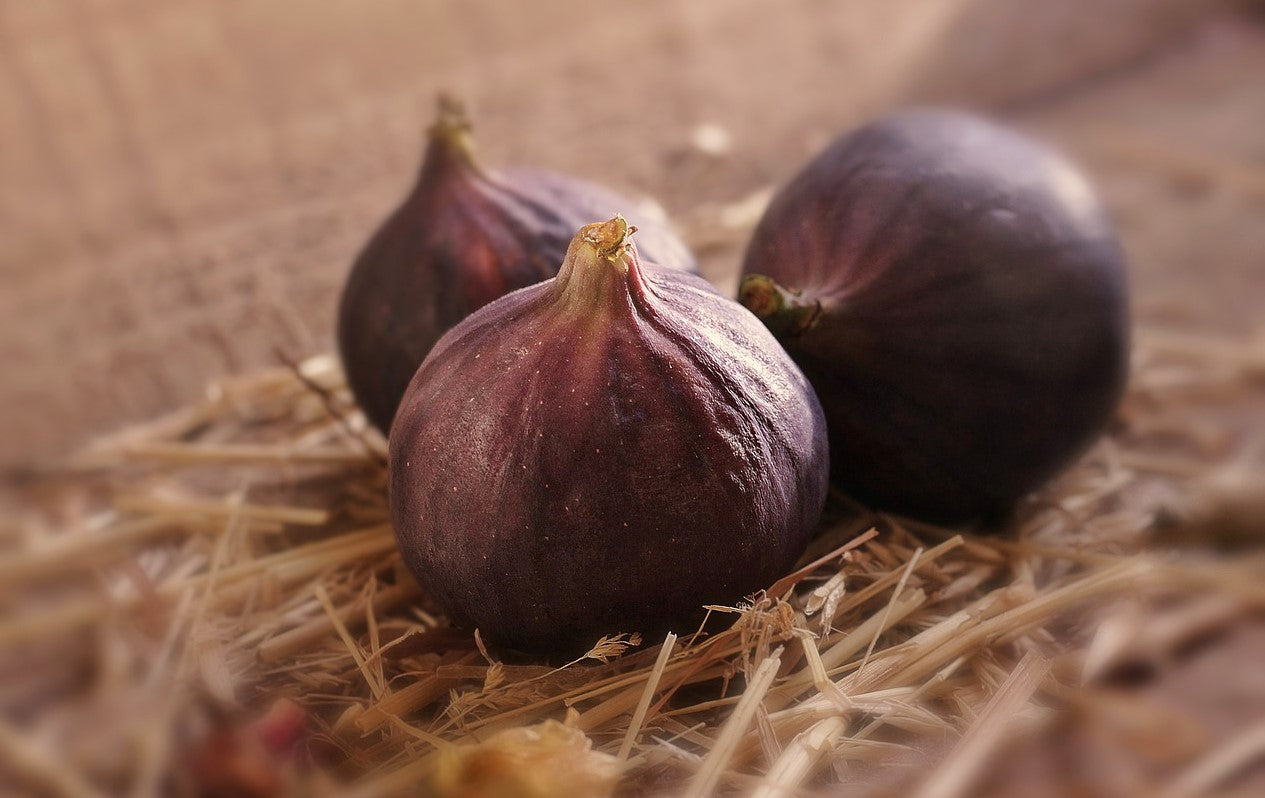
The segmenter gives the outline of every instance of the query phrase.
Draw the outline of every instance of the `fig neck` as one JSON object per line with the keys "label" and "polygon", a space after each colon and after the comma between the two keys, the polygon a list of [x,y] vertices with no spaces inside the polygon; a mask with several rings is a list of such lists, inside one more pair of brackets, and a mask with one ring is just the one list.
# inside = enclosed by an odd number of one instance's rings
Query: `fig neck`
{"label": "fig neck", "polygon": [[644,303],[646,291],[640,263],[631,235],[637,230],[618,214],[610,220],[586,225],[580,229],[572,240],[553,286],[558,300],[564,307],[586,315],[596,315],[605,309],[627,308]]}
{"label": "fig neck", "polygon": [[763,275],[748,275],[740,283],[738,301],[758,317],[778,339],[794,338],[814,328],[822,316],[822,301],[784,288],[771,278]]}
{"label": "fig neck", "polygon": [[450,174],[472,174],[487,177],[475,156],[476,149],[470,121],[463,104],[458,100],[446,94],[439,97],[436,119],[427,131],[429,142],[421,171],[423,179],[439,177]]}

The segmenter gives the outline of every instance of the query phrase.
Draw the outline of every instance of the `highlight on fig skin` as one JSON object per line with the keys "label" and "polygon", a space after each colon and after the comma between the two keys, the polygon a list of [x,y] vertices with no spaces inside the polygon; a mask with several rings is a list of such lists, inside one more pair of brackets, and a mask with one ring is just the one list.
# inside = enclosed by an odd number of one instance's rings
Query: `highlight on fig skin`
{"label": "highlight on fig skin", "polygon": [[[442,334],[472,311],[509,292],[554,276],[577,227],[635,203],[593,184],[541,170],[488,170],[477,161],[470,120],[459,101],[441,96],[435,121],[428,131],[426,153],[414,188],[358,254],[339,303],[338,342],[350,388],[372,424],[387,432],[409,380]],[[632,217],[642,230],[639,242],[648,259],[666,267],[694,271],[694,258],[662,219],[646,210]]]}
{"label": "highlight on fig skin", "polygon": [[813,382],[830,425],[833,481],[842,492],[878,508],[932,522],[997,521],[1093,442],[1109,422],[1124,390],[1129,360],[1129,312],[1123,255],[1106,214],[1085,179],[1059,155],[1016,132],[967,114],[930,110],[903,111],[844,135],[813,160],[774,197],[758,225],[746,254],[739,300],[762,319]]}
{"label": "highlight on fig skin", "polygon": [[556,278],[506,295],[470,315],[441,338],[418,371],[402,403],[389,439],[391,512],[403,561],[454,620],[502,647],[562,657],[585,650],[603,634],[694,629],[706,604],[733,602],[772,583],[794,565],[815,530],[824,503],[828,470],[824,417],[804,376],[759,321],[699,277],[641,261],[631,225],[619,216],[578,229]]}

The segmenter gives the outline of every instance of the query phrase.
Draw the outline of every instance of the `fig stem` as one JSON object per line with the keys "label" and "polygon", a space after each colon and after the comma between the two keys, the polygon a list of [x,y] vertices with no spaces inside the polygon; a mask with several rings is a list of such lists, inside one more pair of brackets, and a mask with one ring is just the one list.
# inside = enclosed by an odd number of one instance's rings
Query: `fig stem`
{"label": "fig stem", "polygon": [[778,339],[794,337],[814,327],[822,315],[822,304],[820,300],[805,299],[801,294],[784,288],[770,277],[756,274],[745,277],[739,286],[738,301],[758,317]]}
{"label": "fig stem", "polygon": [[475,158],[475,147],[471,124],[464,103],[453,95],[441,92],[438,97],[436,119],[427,131],[436,152],[445,159],[475,170],[480,171]]}
{"label": "fig stem", "polygon": [[617,214],[608,221],[589,224],[581,228],[580,235],[597,249],[598,254],[608,260],[615,261],[626,247],[629,237],[635,232],[637,228],[628,224],[621,214]]}
{"label": "fig stem", "polygon": [[555,282],[555,290],[564,302],[575,307],[593,308],[601,305],[616,297],[625,297],[635,303],[644,299],[644,288],[641,282],[640,268],[630,236],[636,231],[619,213],[609,220],[588,224],[580,228],[573,239]]}

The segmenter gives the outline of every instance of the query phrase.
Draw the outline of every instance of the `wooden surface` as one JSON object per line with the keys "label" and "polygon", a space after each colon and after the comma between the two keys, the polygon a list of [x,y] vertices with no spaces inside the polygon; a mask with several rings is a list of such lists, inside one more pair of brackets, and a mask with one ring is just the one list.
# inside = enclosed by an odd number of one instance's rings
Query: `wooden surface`
{"label": "wooden surface", "polygon": [[[850,124],[903,102],[930,100],[986,106],[1064,146],[1087,165],[1119,217],[1139,287],[1140,309],[1245,333],[1260,295],[1265,99],[1251,76],[1265,74],[1265,41],[1259,23],[1210,3],[1181,0],[1092,0],[1038,5],[997,0],[822,0],[599,3],[408,2],[387,0],[357,3],[11,0],[0,5],[0,272],[0,465],[46,463],[94,433],[153,416],[200,393],[210,378],[330,347],[334,301],[351,256],[411,181],[435,91],[446,86],[470,97],[487,162],[551,167],[659,198],[700,245],[707,272],[723,282],[736,266],[743,240],[698,240],[695,222],[787,176],[814,150]],[[702,123],[718,124],[732,136],[732,152],[716,159],[690,149],[691,132]]]}

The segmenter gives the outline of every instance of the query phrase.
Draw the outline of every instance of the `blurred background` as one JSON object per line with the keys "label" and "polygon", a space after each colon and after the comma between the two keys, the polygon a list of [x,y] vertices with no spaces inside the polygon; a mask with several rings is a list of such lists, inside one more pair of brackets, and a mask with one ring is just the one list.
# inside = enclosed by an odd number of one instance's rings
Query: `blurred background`
{"label": "blurred background", "polygon": [[330,349],[336,294],[356,249],[412,183],[437,90],[450,89],[469,99],[486,163],[554,168],[658,199],[700,251],[709,277],[726,284],[763,197],[841,130],[890,108],[912,102],[961,104],[989,111],[1058,144],[1089,170],[1119,221],[1133,271],[1140,319],[1172,318],[1241,336],[1259,322],[1263,278],[1265,178],[1265,30],[1259,4],[1213,0],[1076,0],[1042,4],[1007,0],[747,0],[517,3],[380,0],[313,4],[272,0],[7,0],[0,9],[0,464],[11,476],[53,461],[94,434],[149,417],[199,396],[214,377]]}
{"label": "blurred background", "polygon": [[[1219,548],[1218,529],[1244,533],[1223,553],[1228,562],[1247,562],[1236,546],[1259,547],[1265,525],[1265,400],[1265,3],[1240,0],[719,0],[622,2],[443,0],[367,0],[315,3],[286,0],[0,0],[0,557],[11,578],[23,553],[56,570],[58,550],[8,511],[39,502],[42,482],[56,482],[58,462],[96,436],[153,418],[202,397],[213,380],[332,350],[336,299],[354,254],[413,183],[437,91],[466,97],[485,164],[556,169],[660,202],[700,257],[705,274],[729,291],[751,228],[772,191],[839,132],[897,107],[919,102],[976,108],[1055,144],[1087,171],[1115,216],[1128,255],[1145,383],[1126,400],[1116,434],[1133,465],[1180,496],[1210,497],[1193,542]],[[1257,762],[1234,794],[1259,796],[1265,781],[1265,628],[1259,606],[1233,604],[1230,612],[1180,627],[1217,640],[1124,682],[1164,710],[1124,729],[1157,750],[1143,765],[1166,764],[1179,738],[1200,753],[1227,739],[1247,741],[1233,752]],[[991,795],[1046,777],[1051,795],[1113,795],[1107,775],[1123,772],[1120,739],[1092,729],[1059,746],[1024,746],[995,769]],[[8,679],[0,667],[0,706],[55,703],[23,682],[43,668],[18,657]],[[1119,500],[1154,533],[1171,497],[1147,480]],[[68,581],[97,603],[99,551],[85,530],[70,542],[89,541]],[[9,629],[46,623],[29,610],[46,597],[34,592],[28,604],[0,594]],[[1253,467],[1222,498],[1204,478],[1250,462]],[[58,672],[81,666],[61,648],[44,655],[56,697]],[[1192,378],[1149,350],[1212,364]],[[73,642],[114,651],[108,625]],[[71,530],[100,497],[65,512]],[[0,717],[0,754],[22,749],[7,732]],[[1087,534],[1112,529],[1114,505]],[[1139,626],[1125,613],[1109,631]],[[68,728],[84,725],[71,707]]]}

